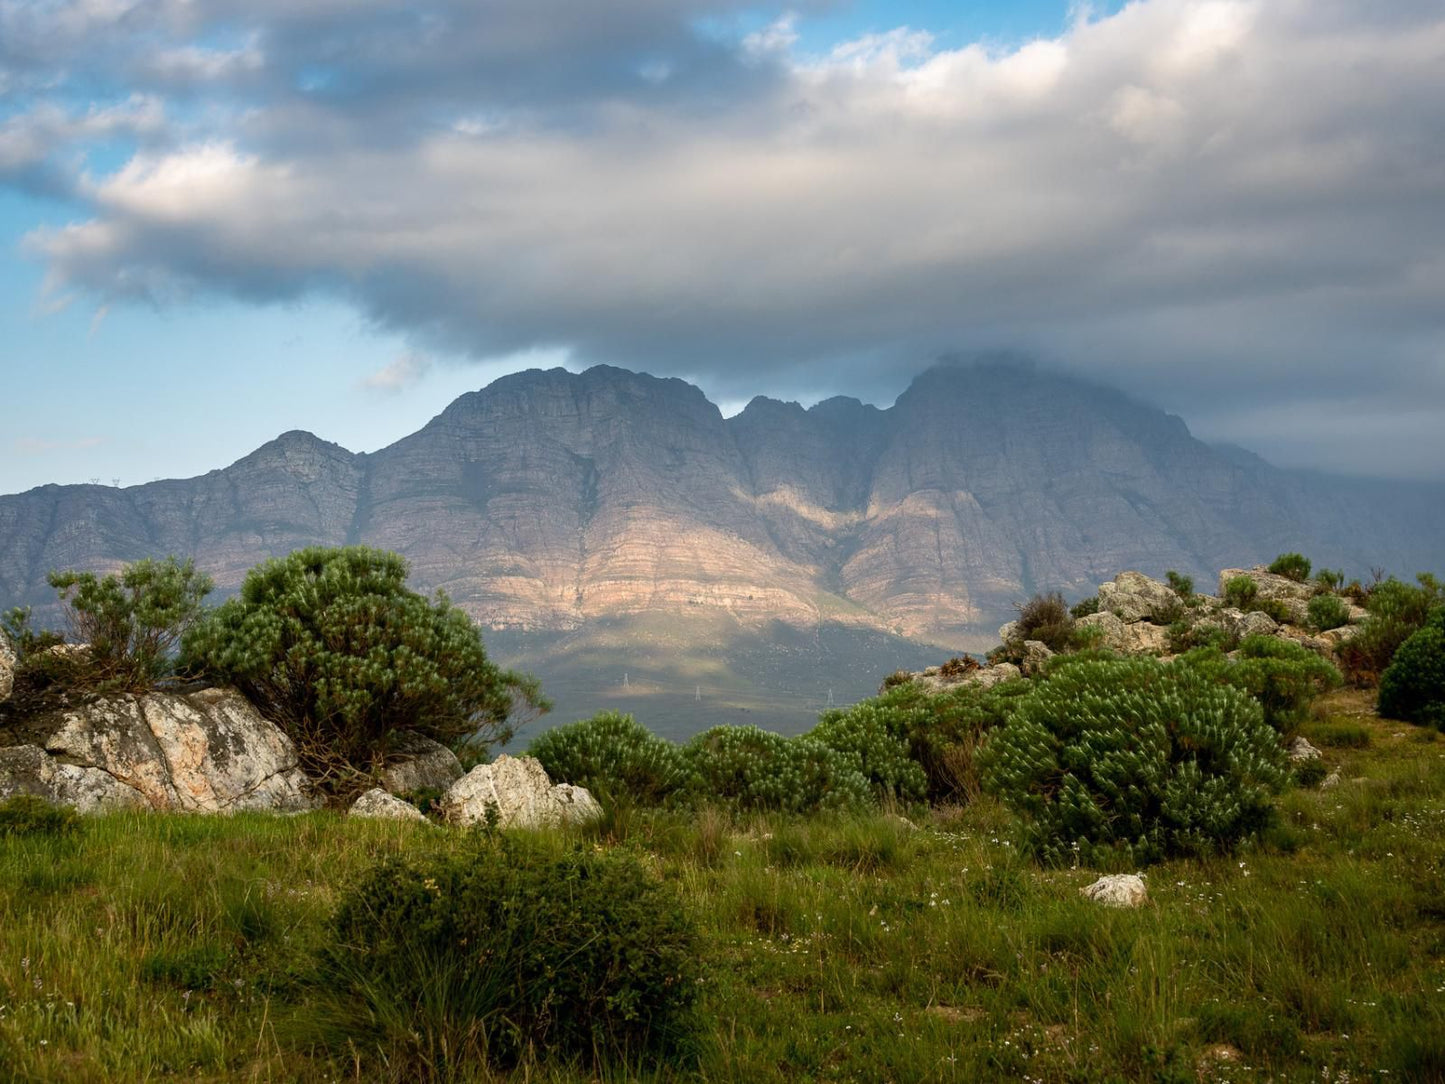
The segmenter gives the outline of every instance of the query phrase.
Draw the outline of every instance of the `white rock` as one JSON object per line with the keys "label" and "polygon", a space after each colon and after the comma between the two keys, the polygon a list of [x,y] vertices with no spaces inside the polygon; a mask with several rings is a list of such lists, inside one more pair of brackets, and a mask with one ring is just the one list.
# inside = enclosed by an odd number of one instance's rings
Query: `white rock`
{"label": "white rock", "polygon": [[1309,582],[1297,582],[1280,575],[1271,573],[1263,566],[1257,566],[1251,569],[1223,569],[1219,578],[1219,594],[1224,597],[1226,584],[1232,579],[1243,576],[1250,578],[1255,583],[1258,600],[1275,600],[1282,604],[1288,613],[1291,623],[1303,625],[1308,621],[1308,601],[1315,593],[1315,586]]}
{"label": "white rock", "polygon": [[1339,785],[1342,781],[1342,777],[1338,768],[1335,768],[1320,782],[1320,789],[1330,789]]}
{"label": "white rock", "polygon": [[373,788],[360,796],[353,804],[347,816],[360,818],[410,821],[430,823],[417,807],[394,796],[381,788]]}
{"label": "white rock", "polygon": [[1024,676],[1031,676],[1040,673],[1049,660],[1054,656],[1054,652],[1045,643],[1035,640],[1029,640],[1024,643],[1023,656],[1021,668]]}
{"label": "white rock", "polygon": [[1093,883],[1079,890],[1087,898],[1107,906],[1127,908],[1134,908],[1140,906],[1147,901],[1147,888],[1142,877],[1134,874],[1104,875]]}
{"label": "white rock", "polygon": [[1098,646],[1113,651],[1124,651],[1129,640],[1125,632],[1125,625],[1121,618],[1109,611],[1101,611],[1076,620],[1076,627],[1101,630]]}
{"label": "white rock", "polygon": [[1115,613],[1127,624],[1162,617],[1181,604],[1181,598],[1168,585],[1152,579],[1136,571],[1126,571],[1118,574],[1113,581],[1099,586],[1098,595],[1100,610]]}
{"label": "white rock", "polygon": [[82,813],[99,813],[117,810],[150,808],[150,804],[142,793],[98,769],[58,761],[34,744],[0,748],[0,799],[19,794],[35,795],[55,804],[72,806]]}
{"label": "white rock", "polygon": [[391,759],[384,767],[381,774],[382,788],[394,795],[425,789],[444,791],[465,774],[461,764],[452,751],[439,743],[417,734],[408,732],[396,736],[392,744]]}
{"label": "white rock", "polygon": [[0,702],[8,699],[12,693],[14,676],[17,663],[17,656],[6,634],[0,630]]}
{"label": "white rock", "polygon": [[553,785],[539,761],[531,757],[515,758],[503,753],[494,763],[477,766],[452,785],[440,802],[443,815],[450,824],[468,825],[485,821],[488,807],[496,806],[500,827],[539,828],[553,825],[583,822],[601,815],[601,807],[586,789],[568,784]]}
{"label": "white rock", "polygon": [[1166,627],[1143,622],[1123,625],[1123,645],[1120,650],[1127,654],[1142,655],[1160,655],[1169,653],[1169,631]]}
{"label": "white rock", "polygon": [[1321,752],[1305,738],[1299,735],[1289,744],[1287,751],[1287,756],[1291,763],[1299,763],[1320,760],[1322,756]]}
{"label": "white rock", "polygon": [[1018,621],[1010,621],[999,628],[998,633],[1000,642],[1007,645],[1017,637]]}

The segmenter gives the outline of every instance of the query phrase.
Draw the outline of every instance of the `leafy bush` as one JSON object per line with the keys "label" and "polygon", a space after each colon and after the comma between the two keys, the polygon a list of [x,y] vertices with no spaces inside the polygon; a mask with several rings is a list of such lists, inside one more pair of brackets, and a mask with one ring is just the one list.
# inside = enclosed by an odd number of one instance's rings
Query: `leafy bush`
{"label": "leafy bush", "polygon": [[662,1058],[685,1048],[691,1031],[698,973],[698,939],[674,892],[635,857],[618,851],[554,853],[535,841],[485,835],[475,851],[414,861],[387,859],[369,870],[340,902],[321,961],[328,986],[354,1005],[359,1017],[348,1036],[353,1042],[370,1031],[387,1061],[408,1056],[413,1068],[406,1078],[454,1078],[469,1061],[511,1065],[527,1053],[556,1054],[596,1063]]}
{"label": "leafy bush", "polygon": [[1321,568],[1317,571],[1314,577],[1317,589],[1322,592],[1335,592],[1341,590],[1345,582],[1343,570],[1333,570]]}
{"label": "leafy bush", "polygon": [[1224,592],[1224,600],[1227,605],[1240,610],[1248,610],[1255,600],[1258,593],[1258,588],[1253,578],[1247,575],[1233,577],[1226,582]]}
{"label": "leafy bush", "polygon": [[1289,732],[1304,719],[1308,706],[1316,697],[1340,684],[1340,673],[1332,664],[1298,643],[1269,636],[1250,636],[1240,643],[1237,660],[1230,660],[1216,650],[1204,649],[1191,652],[1181,658],[1180,663],[1211,680],[1230,685],[1250,695],[1261,705],[1266,722],[1279,732]]}
{"label": "leafy bush", "polygon": [[898,669],[886,676],[880,688],[880,692],[902,685],[911,683],[914,679],[913,673],[906,670]]}
{"label": "leafy bush", "polygon": [[1417,578],[1417,585],[1406,584],[1392,577],[1377,584],[1371,589],[1365,602],[1368,614],[1356,633],[1340,650],[1341,661],[1351,680],[1358,684],[1370,684],[1378,681],[1398,649],[1410,636],[1424,625],[1434,607],[1445,601],[1445,588],[1430,574],[1422,573]]}
{"label": "leafy bush", "polygon": [[1348,606],[1343,600],[1332,594],[1319,594],[1310,599],[1308,605],[1309,625],[1317,631],[1326,631],[1344,626],[1349,623]]}
{"label": "leafy bush", "polygon": [[1100,608],[1099,600],[1097,594],[1081,600],[1070,609],[1071,616],[1077,619],[1098,613]]}
{"label": "leafy bush", "polygon": [[1445,620],[1431,620],[1427,625],[1414,633],[1397,651],[1381,677],[1378,701],[1378,712],[1383,716],[1445,728],[1445,626]]}
{"label": "leafy bush", "polygon": [[1282,600],[1266,598],[1264,599],[1257,599],[1247,606],[1247,611],[1264,613],[1278,624],[1287,624],[1292,622],[1292,614],[1290,609]]}
{"label": "leafy bush", "polygon": [[297,742],[303,762],[313,776],[331,784],[356,782],[385,751],[388,734],[408,730],[448,745],[505,741],[513,733],[512,716],[521,706],[539,713],[548,707],[534,679],[498,668],[487,658],[479,633],[468,617],[439,594],[431,600],[406,588],[407,564],[399,555],[360,547],[330,549],[316,547],[263,563],[247,575],[239,596],[223,604],[190,629],[183,642],[183,661],[191,670],[237,687]]}
{"label": "leafy bush", "polygon": [[1260,706],[1239,690],[1210,680],[1193,668],[1145,659],[1064,661],[1020,699],[1006,722],[990,734],[979,754],[986,787],[1026,819],[1026,841],[1046,863],[1063,864],[1076,857],[1085,863],[1131,867],[1173,855],[1206,855],[1226,852],[1270,822],[1271,795],[1288,780],[1284,754],[1276,732],[1265,723]]}
{"label": "leafy bush", "polygon": [[66,836],[74,834],[80,826],[79,817],[74,808],[66,806],[56,806],[39,797],[27,794],[17,794],[0,802],[0,838],[23,836]]}
{"label": "leafy bush", "polygon": [[879,698],[863,701],[848,708],[825,711],[809,736],[847,757],[852,767],[863,774],[878,798],[910,802],[921,800],[927,793],[927,779],[922,767],[910,758],[909,733],[912,712],[899,709],[899,701]]}
{"label": "leafy bush", "polygon": [[740,810],[757,810],[799,813],[867,807],[872,796],[867,778],[854,766],[849,757],[810,737],[787,738],[755,727],[718,726],[696,736],[682,748],[689,775],[689,796],[699,803],[715,802]]}
{"label": "leafy bush", "polygon": [[1304,582],[1309,579],[1311,568],[1311,561],[1299,553],[1285,553],[1279,555],[1268,567],[1268,571],[1274,574],[1283,576],[1296,582]]}
{"label": "leafy bush", "polygon": [[1186,603],[1192,601],[1194,597],[1194,584],[1193,579],[1174,570],[1168,570],[1166,574],[1166,580],[1170,588]]}
{"label": "leafy bush", "polygon": [[193,562],[169,557],[162,561],[145,559],[126,566],[119,572],[100,577],[84,571],[51,572],[47,581],[59,594],[73,639],[89,646],[84,657],[87,681],[102,690],[146,691],[170,670],[173,652],[184,634],[202,614],[202,600],[214,587],[209,577],[195,569]]}
{"label": "leafy bush", "polygon": [[685,784],[688,772],[680,749],[675,744],[653,735],[630,715],[604,711],[595,716],[547,731],[532,742],[528,752],[539,760],[552,780],[583,786],[606,805],[624,801],[645,805],[659,805]]}
{"label": "leafy bush", "polygon": [[1072,648],[1074,620],[1060,592],[1052,592],[1047,594],[1037,594],[1025,603],[1019,606],[1014,639],[1019,643],[1030,640],[1042,641],[1054,652],[1063,652]]}

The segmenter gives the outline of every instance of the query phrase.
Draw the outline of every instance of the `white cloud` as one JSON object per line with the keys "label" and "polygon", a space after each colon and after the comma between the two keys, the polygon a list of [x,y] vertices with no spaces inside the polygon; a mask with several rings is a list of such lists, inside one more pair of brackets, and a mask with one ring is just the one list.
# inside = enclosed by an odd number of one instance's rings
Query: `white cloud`
{"label": "white cloud", "polygon": [[396,394],[419,383],[430,369],[432,364],[429,358],[415,353],[407,353],[397,357],[394,361],[359,381],[358,385],[361,389],[389,394]]}

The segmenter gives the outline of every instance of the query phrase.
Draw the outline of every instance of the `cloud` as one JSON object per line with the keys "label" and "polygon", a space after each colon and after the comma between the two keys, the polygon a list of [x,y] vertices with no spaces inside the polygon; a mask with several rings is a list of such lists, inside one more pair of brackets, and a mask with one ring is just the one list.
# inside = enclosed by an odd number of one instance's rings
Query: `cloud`
{"label": "cloud", "polygon": [[89,437],[62,440],[23,437],[15,439],[13,447],[18,454],[29,456],[45,455],[56,452],[78,451],[91,449],[102,446],[108,442],[104,437],[93,436]]}
{"label": "cloud", "polygon": [[387,365],[359,381],[358,386],[362,389],[390,394],[396,394],[418,383],[431,368],[431,360],[421,355],[407,352]]}
{"label": "cloud", "polygon": [[[117,92],[190,96],[191,128],[142,148],[113,173],[73,180],[84,217],[30,239],[58,294],[84,290],[106,301],[167,302],[209,292],[266,302],[318,292],[348,298],[380,327],[405,331],[424,349],[487,358],[537,348],[698,378],[716,396],[847,392],[883,400],[935,355],[1011,346],[1118,383],[1242,442],[1313,455],[1325,442],[1269,421],[1310,404],[1322,426],[1350,411],[1367,383],[1374,417],[1410,406],[1445,426],[1445,239],[1445,12],[1422,0],[1367,6],[1345,0],[1140,0],[1105,18],[1080,14],[1059,37],[1001,50],[977,44],[945,49],[923,28],[902,28],[803,56],[787,19],[733,39],[697,27],[735,17],[744,5],[628,0],[612,6],[561,0],[480,4],[162,3],[132,7],[117,3],[61,6],[71,19],[48,39],[54,71],[99,28],[118,41]],[[1375,444],[1357,452],[1366,469],[1417,470],[1428,452]]]}

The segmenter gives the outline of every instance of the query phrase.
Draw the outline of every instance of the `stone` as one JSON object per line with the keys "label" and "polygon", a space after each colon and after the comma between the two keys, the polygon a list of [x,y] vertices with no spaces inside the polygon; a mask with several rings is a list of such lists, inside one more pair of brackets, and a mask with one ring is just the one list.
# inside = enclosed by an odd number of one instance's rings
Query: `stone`
{"label": "stone", "polygon": [[8,699],[12,692],[15,673],[18,661],[16,653],[4,631],[0,629],[0,702]]}
{"label": "stone", "polygon": [[1296,738],[1288,745],[1287,756],[1291,763],[1299,763],[1320,760],[1322,756],[1321,752],[1305,738],[1301,736]]}
{"label": "stone", "polygon": [[1234,626],[1234,634],[1241,639],[1253,635],[1273,636],[1279,631],[1280,627],[1278,623],[1266,613],[1256,611],[1241,614]]}
{"label": "stone", "polygon": [[1029,640],[1024,643],[1023,657],[1021,665],[1022,673],[1026,676],[1032,676],[1040,673],[1049,660],[1054,657],[1054,652],[1045,643],[1035,640]]}
{"label": "stone", "polygon": [[1302,625],[1308,622],[1308,602],[1315,592],[1315,586],[1309,582],[1297,582],[1280,575],[1271,573],[1263,566],[1256,566],[1251,569],[1223,569],[1219,577],[1219,592],[1222,597],[1225,593],[1225,587],[1229,580],[1245,575],[1255,583],[1258,599],[1276,601],[1282,604],[1288,614],[1291,623]]}
{"label": "stone", "polygon": [[449,823],[465,826],[485,821],[489,806],[497,809],[500,827],[532,829],[587,821],[601,815],[601,807],[585,788],[564,784],[553,785],[541,763],[533,757],[514,757],[504,754],[491,764],[478,765],[451,786],[439,803],[444,817]]}
{"label": "stone", "polygon": [[1147,620],[1162,619],[1182,603],[1178,595],[1167,585],[1135,571],[1126,571],[1118,574],[1113,581],[1099,586],[1098,595],[1100,610],[1114,613],[1127,624]]}
{"label": "stone", "polygon": [[89,814],[151,807],[145,795],[100,769],[57,761],[36,744],[0,748],[0,799],[20,794],[34,795],[57,805],[73,806],[81,813]]}
{"label": "stone", "polygon": [[1017,637],[1018,631],[1018,621],[1010,621],[999,628],[998,633],[1000,642],[1004,644],[1009,644]]}
{"label": "stone", "polygon": [[1137,908],[1147,901],[1147,888],[1142,877],[1136,874],[1116,874],[1103,876],[1093,883],[1080,889],[1081,894],[1089,899],[1107,906],[1125,908]]}
{"label": "stone", "polygon": [[349,817],[430,823],[423,813],[415,806],[396,797],[382,788],[372,788],[356,799],[348,813]]}
{"label": "stone", "polygon": [[1169,653],[1170,641],[1167,627],[1143,622],[1123,625],[1123,643],[1120,649],[1126,654],[1143,655],[1162,655]]}
{"label": "stone", "polygon": [[971,684],[986,689],[1007,681],[1018,679],[1022,677],[1022,671],[1017,665],[1007,662],[1002,662],[992,666],[981,668],[964,678],[962,684]]}
{"label": "stone", "polygon": [[1102,611],[1076,620],[1076,628],[1093,629],[1102,629],[1098,646],[1112,651],[1124,651],[1129,640],[1125,632],[1125,624],[1121,618],[1109,611]]}
{"label": "stone", "polygon": [[435,741],[411,732],[403,732],[393,738],[391,757],[381,771],[381,784],[383,789],[393,795],[405,794],[425,789],[444,791],[465,774],[461,763],[452,751]]}
{"label": "stone", "polygon": [[1359,625],[1346,625],[1335,629],[1325,631],[1318,634],[1318,639],[1329,646],[1332,650],[1336,650],[1342,645],[1351,641],[1359,632]]}
{"label": "stone", "polygon": [[186,695],[163,693],[109,697],[64,713],[59,727],[46,742],[45,751],[74,765],[96,769],[140,793],[153,808],[191,812],[224,813],[246,810],[293,812],[314,808],[315,802],[292,741],[234,689],[209,689]]}
{"label": "stone", "polygon": [[1342,781],[1342,777],[1338,768],[1334,768],[1321,782],[1320,787],[1321,790],[1331,789],[1339,785]]}

